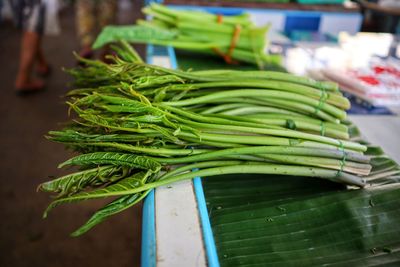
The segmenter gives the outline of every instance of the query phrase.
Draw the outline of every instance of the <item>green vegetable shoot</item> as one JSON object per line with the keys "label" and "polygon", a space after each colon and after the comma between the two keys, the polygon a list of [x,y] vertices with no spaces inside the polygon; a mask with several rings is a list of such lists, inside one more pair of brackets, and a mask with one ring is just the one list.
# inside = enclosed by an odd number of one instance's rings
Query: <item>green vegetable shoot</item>
{"label": "green vegetable shoot", "polygon": [[350,103],[332,82],[321,82],[285,73],[266,71],[237,71],[223,70],[193,71],[173,70],[144,63],[125,41],[114,47],[116,53],[111,64],[84,59],[80,59],[87,66],[67,70],[74,79],[74,89],[68,93],[67,104],[70,108],[71,119],[63,130],[49,131],[48,139],[62,144],[80,154],[62,163],[58,167],[76,166],[77,171],[39,185],[40,190],[54,194],[55,198],[45,211],[45,218],[57,205],[101,198],[112,198],[111,202],[99,210],[80,228],[74,232],[72,236],[79,236],[107,218],[140,202],[152,189],[198,176],[211,177],[226,174],[268,174],[298,176],[330,180],[357,188],[364,187],[371,170],[370,156],[363,154],[368,148],[363,144],[350,140],[348,124],[344,123]]}
{"label": "green vegetable shoot", "polygon": [[94,44],[94,48],[99,48],[109,43],[116,41],[123,40],[136,43],[143,43],[172,46],[176,48],[194,52],[214,55],[220,57],[230,64],[235,64],[239,62],[244,62],[257,65],[262,69],[267,65],[280,64],[280,56],[266,54],[268,45],[267,36],[269,25],[258,27],[252,23],[248,14],[229,16],[216,15],[200,11],[173,9],[153,2],[142,10],[144,14],[151,17],[151,20],[138,20],[136,25],[130,26],[109,26],[104,28]]}

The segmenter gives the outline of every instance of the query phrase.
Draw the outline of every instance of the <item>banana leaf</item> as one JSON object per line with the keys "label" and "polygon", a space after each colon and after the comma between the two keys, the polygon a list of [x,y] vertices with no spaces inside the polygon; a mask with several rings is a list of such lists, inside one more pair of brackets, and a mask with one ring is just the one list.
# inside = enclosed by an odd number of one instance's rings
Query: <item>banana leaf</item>
{"label": "banana leaf", "polygon": [[399,168],[395,162],[383,155],[379,148],[371,147],[368,152],[372,157],[373,170],[368,178],[369,187],[359,190],[350,190],[346,187],[325,180],[296,177],[264,175],[230,175],[202,180],[215,241],[221,266],[395,266],[400,266],[400,229],[397,225],[400,221],[400,197]]}

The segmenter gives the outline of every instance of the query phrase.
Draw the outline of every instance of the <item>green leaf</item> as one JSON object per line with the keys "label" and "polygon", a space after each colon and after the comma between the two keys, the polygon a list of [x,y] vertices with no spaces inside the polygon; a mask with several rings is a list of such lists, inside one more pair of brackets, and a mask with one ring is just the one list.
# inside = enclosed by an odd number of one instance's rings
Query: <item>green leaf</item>
{"label": "green leaf", "polygon": [[108,26],[104,28],[97,38],[93,46],[94,49],[98,49],[107,44],[121,40],[124,40],[128,42],[151,43],[153,41],[164,41],[173,40],[176,36],[176,32],[153,27],[142,26],[140,25],[133,26]]}
{"label": "green leaf", "polygon": [[160,163],[148,157],[131,154],[112,152],[94,152],[96,153],[83,154],[70,159],[59,165],[59,168],[70,165],[90,166],[91,165],[107,165],[124,166],[132,168],[136,168],[148,170],[152,172],[158,172],[161,167]]}
{"label": "green leaf", "polygon": [[59,142],[71,143],[80,142],[78,143],[93,142],[116,142],[131,143],[135,143],[139,141],[148,140],[147,136],[131,134],[89,134],[67,129],[63,131],[50,131],[48,139]]}
{"label": "green leaf", "polygon": [[52,209],[61,204],[77,202],[85,200],[102,198],[115,196],[116,195],[129,195],[125,193],[125,192],[143,185],[143,184],[149,176],[151,174],[148,172],[140,172],[128,177],[123,179],[119,181],[104,188],[94,190],[87,192],[83,192],[70,196],[58,199],[54,201],[48,206],[43,215],[44,218],[46,218],[48,214]]}
{"label": "green leaf", "polygon": [[375,146],[368,146],[368,148],[366,152],[364,153],[367,155],[376,156],[383,155],[384,153],[381,147]]}
{"label": "green leaf", "polygon": [[179,139],[174,136],[173,132],[172,132],[167,128],[162,127],[155,125],[149,125],[149,128],[153,129],[157,131],[162,134],[165,138],[176,144],[184,144],[184,142],[179,140]]}
{"label": "green leaf", "polygon": [[113,201],[102,208],[95,213],[93,215],[85,224],[71,234],[72,236],[76,237],[81,235],[85,233],[98,224],[102,222],[111,216],[124,210],[136,204],[142,200],[151,190],[146,191],[130,195],[123,196]]}
{"label": "green leaf", "polygon": [[120,174],[121,170],[121,167],[109,166],[104,166],[102,167],[94,168],[66,175],[56,179],[40,184],[38,188],[43,191],[50,192],[59,193],[58,196],[59,197],[76,193],[88,186],[98,185],[106,182],[115,181],[116,176],[114,175],[119,174],[119,178],[124,176]]}
{"label": "green leaf", "polygon": [[131,46],[126,41],[120,40],[119,42],[119,46],[115,45],[110,45],[110,47],[113,51],[117,53],[118,57],[122,58],[125,61],[130,62],[134,62],[143,63],[143,61],[142,59],[135,49]]}
{"label": "green leaf", "polygon": [[107,95],[103,94],[95,94],[98,96],[103,100],[107,102],[112,104],[124,106],[130,106],[132,113],[133,111],[138,112],[160,112],[159,110],[149,105],[142,102],[125,97]]}
{"label": "green leaf", "polygon": [[137,89],[151,88],[155,87],[158,89],[152,89],[152,91],[156,92],[160,89],[156,87],[158,87],[165,84],[184,83],[184,80],[180,77],[176,75],[170,74],[166,74],[164,75],[144,76],[136,78],[133,85],[134,88]]}

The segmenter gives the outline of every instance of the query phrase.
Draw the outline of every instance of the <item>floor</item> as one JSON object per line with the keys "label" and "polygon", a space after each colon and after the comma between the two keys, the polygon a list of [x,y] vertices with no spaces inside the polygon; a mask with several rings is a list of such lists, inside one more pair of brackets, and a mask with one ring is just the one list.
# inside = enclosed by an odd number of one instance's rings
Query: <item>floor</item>
{"label": "floor", "polygon": [[[45,52],[52,66],[53,71],[47,82],[47,90],[39,94],[22,97],[16,95],[13,90],[14,79],[18,65],[20,34],[10,23],[0,24],[0,83],[1,87],[0,108],[0,150],[3,155],[0,162],[0,212],[2,219],[0,225],[0,266],[34,266],[41,267],[50,266],[54,267],[63,266],[140,266],[141,218],[141,207],[137,206],[111,218],[80,238],[73,238],[68,235],[88,219],[91,214],[105,203],[104,201],[95,201],[88,203],[64,205],[54,210],[47,219],[42,219],[42,213],[51,200],[48,194],[35,192],[38,184],[49,179],[48,177],[62,175],[65,171],[56,169],[57,164],[65,160],[70,156],[70,152],[65,150],[62,145],[49,142],[44,137],[47,131],[61,127],[60,122],[67,120],[67,109],[61,96],[67,92],[70,79],[62,70],[63,67],[71,67],[76,64],[71,52],[78,49],[74,26],[73,9],[68,8],[61,13],[62,35],[44,38]],[[134,15],[138,13],[139,8],[124,14],[122,22],[131,22],[135,20]]]}

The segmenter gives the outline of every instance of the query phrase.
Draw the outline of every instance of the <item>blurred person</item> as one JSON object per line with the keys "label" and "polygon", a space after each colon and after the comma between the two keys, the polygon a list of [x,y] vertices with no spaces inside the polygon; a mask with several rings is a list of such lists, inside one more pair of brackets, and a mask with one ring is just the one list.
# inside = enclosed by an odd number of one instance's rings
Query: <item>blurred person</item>
{"label": "blurred person", "polygon": [[[88,58],[92,58],[93,54],[92,45],[97,35],[97,31],[102,29],[104,27],[115,22],[117,9],[117,0],[77,0],[76,5],[76,22],[77,30],[81,48],[79,54],[81,57]],[[103,60],[106,52],[105,50],[102,55]]]}
{"label": "blurred person", "polygon": [[50,71],[49,65],[44,55],[42,48],[42,37],[44,32],[46,20],[46,2],[39,0],[15,0],[10,1],[13,9],[17,25],[23,29],[20,54],[20,64],[15,82],[15,86],[17,93],[35,92],[44,89],[45,84],[43,80],[38,78],[33,78],[33,69],[36,63],[36,73],[42,76],[48,75]]}

